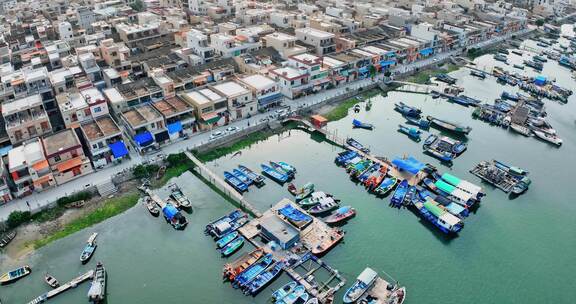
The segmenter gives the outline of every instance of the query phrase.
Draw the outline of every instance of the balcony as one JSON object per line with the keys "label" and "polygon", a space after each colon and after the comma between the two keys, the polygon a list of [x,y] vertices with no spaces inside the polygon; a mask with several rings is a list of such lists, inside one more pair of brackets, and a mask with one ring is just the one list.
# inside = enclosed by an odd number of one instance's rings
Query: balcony
{"label": "balcony", "polygon": [[34,124],[38,123],[42,120],[47,119],[48,117],[45,111],[33,110],[35,111],[25,111],[21,112],[11,115],[5,117],[6,127],[7,129],[12,128],[19,127],[26,124],[30,122],[34,122]]}

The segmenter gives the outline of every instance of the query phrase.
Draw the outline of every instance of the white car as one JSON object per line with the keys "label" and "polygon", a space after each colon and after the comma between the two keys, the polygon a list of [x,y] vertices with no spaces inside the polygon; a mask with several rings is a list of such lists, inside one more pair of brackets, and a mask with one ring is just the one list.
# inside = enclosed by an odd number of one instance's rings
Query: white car
{"label": "white car", "polygon": [[225,131],[229,133],[233,133],[239,131],[239,128],[234,126],[233,126],[226,128],[226,130]]}
{"label": "white car", "polygon": [[210,140],[214,140],[222,137],[225,136],[226,133],[222,131],[216,131],[212,133],[209,138]]}

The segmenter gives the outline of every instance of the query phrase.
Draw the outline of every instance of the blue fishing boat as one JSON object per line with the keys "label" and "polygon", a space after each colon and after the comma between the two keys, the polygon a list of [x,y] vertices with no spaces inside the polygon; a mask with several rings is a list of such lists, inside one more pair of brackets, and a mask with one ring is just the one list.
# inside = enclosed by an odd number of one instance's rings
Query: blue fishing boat
{"label": "blue fishing boat", "polygon": [[394,207],[398,207],[399,208],[402,204],[407,193],[409,186],[408,182],[407,180],[403,180],[397,187],[390,201],[390,205]]}
{"label": "blue fishing boat", "polygon": [[244,183],[248,186],[249,186],[253,184],[253,180],[247,175],[238,169],[233,169],[231,173],[238,179]]}
{"label": "blue fishing boat", "polygon": [[455,155],[459,155],[463,153],[467,149],[467,145],[465,143],[458,141],[452,145],[452,151]]}
{"label": "blue fishing boat", "polygon": [[217,248],[221,248],[225,246],[237,237],[239,234],[236,230],[225,235],[216,242]]}
{"label": "blue fishing boat", "polygon": [[419,127],[419,128],[427,130],[430,126],[430,122],[429,121],[424,119],[420,119],[408,116],[404,116],[405,119],[407,124],[411,124]]}
{"label": "blue fishing boat", "polygon": [[438,206],[439,205],[428,197],[424,203],[420,202],[414,204],[417,210],[422,217],[437,227],[443,232],[447,234],[457,233],[462,230],[464,223],[457,217],[443,209]]}
{"label": "blue fishing boat", "polygon": [[282,271],[284,266],[284,262],[280,261],[268,267],[268,269],[259,275],[249,284],[245,286],[245,293],[253,296],[257,295],[260,291],[268,285],[276,278],[280,275]]}
{"label": "blue fishing boat", "polygon": [[272,264],[274,260],[272,254],[267,254],[261,259],[256,263],[247,268],[235,278],[233,284],[234,288],[239,288],[244,286],[251,282],[254,278],[264,271],[266,268]]}
{"label": "blue fishing boat", "polygon": [[336,164],[339,165],[343,165],[348,161],[358,156],[358,153],[354,151],[345,151],[340,153],[339,153],[337,157],[335,159]]}
{"label": "blue fishing boat", "polygon": [[236,177],[231,173],[225,170],[224,174],[224,178],[226,182],[230,185],[236,190],[241,193],[247,191],[248,189],[248,185],[244,183],[239,179]]}
{"label": "blue fishing boat", "polygon": [[281,300],[286,296],[291,293],[298,284],[294,281],[292,281],[287,283],[283,286],[272,293],[272,296],[273,302],[277,302]]}
{"label": "blue fishing boat", "polygon": [[365,292],[372,287],[378,277],[377,272],[372,269],[368,267],[360,273],[360,274],[355,281],[351,287],[347,289],[343,297],[343,303],[356,303]]}
{"label": "blue fishing boat", "polygon": [[80,259],[81,263],[84,264],[88,262],[94,253],[94,250],[95,252],[97,246],[96,242],[96,238],[98,234],[99,233],[93,233],[88,239],[84,248],[81,254]]}
{"label": "blue fishing boat", "polygon": [[453,154],[449,152],[442,152],[434,149],[429,146],[425,146],[424,148],[425,152],[441,161],[449,163],[450,162],[453,160]]}
{"label": "blue fishing boat", "polygon": [[236,230],[244,225],[248,220],[247,215],[242,211],[237,209],[228,214],[217,219],[206,225],[205,232],[210,235],[216,238],[220,238],[229,233]]}
{"label": "blue fishing boat", "polygon": [[364,183],[374,172],[378,171],[381,167],[382,166],[378,163],[374,163],[363,172],[359,175],[358,174],[357,180],[362,183]]}
{"label": "blue fishing boat", "polygon": [[421,140],[420,135],[421,137],[421,131],[415,128],[409,128],[405,126],[401,125],[398,125],[398,131],[402,133],[407,135],[410,138],[414,140],[419,141]]}
{"label": "blue fishing boat", "polygon": [[289,166],[292,168],[286,167],[277,162],[271,161],[269,161],[270,166],[275,170],[279,172],[287,175],[290,177],[294,176],[295,172],[295,168],[294,170],[293,167]]}
{"label": "blue fishing boat", "polygon": [[408,190],[404,198],[403,203],[404,206],[409,206],[412,202],[415,197],[417,197],[417,190],[416,186],[409,186]]}
{"label": "blue fishing boat", "polygon": [[434,77],[436,77],[436,80],[444,82],[452,85],[456,83],[457,81],[457,79],[450,76],[446,74],[438,74]]}
{"label": "blue fishing boat", "polygon": [[297,285],[292,292],[287,295],[281,300],[275,303],[280,304],[299,304],[306,303],[307,300],[309,296],[305,289],[305,287],[301,285]]}
{"label": "blue fishing boat", "polygon": [[242,165],[238,165],[238,170],[245,174],[247,176],[257,185],[264,185],[265,181],[264,182],[264,177],[256,173],[250,169]]}
{"label": "blue fishing boat", "polygon": [[370,130],[371,130],[375,127],[373,125],[368,123],[364,123],[354,118],[352,122],[353,128],[360,128]]}
{"label": "blue fishing boat", "polygon": [[408,117],[412,117],[419,118],[421,114],[421,110],[415,107],[410,106],[402,102],[397,102],[399,103],[395,103],[395,110],[402,114],[403,116]]}
{"label": "blue fishing boat", "polygon": [[414,204],[419,201],[421,202],[425,202],[427,197],[429,197],[438,203],[438,205],[444,207],[447,211],[456,216],[461,217],[467,217],[469,214],[469,210],[465,207],[456,203],[442,195],[438,195],[427,190],[422,188],[417,188],[418,195],[415,196],[412,203]]}
{"label": "blue fishing boat", "polygon": [[365,153],[369,153],[370,151],[369,149],[365,147],[353,138],[348,138],[346,141],[347,144],[352,147],[360,151]]}
{"label": "blue fishing boat", "polygon": [[233,254],[243,246],[245,240],[244,237],[240,236],[241,237],[236,238],[220,249],[221,254],[223,257],[227,257]]}
{"label": "blue fishing boat", "polygon": [[383,196],[385,195],[393,189],[396,185],[398,181],[399,180],[395,177],[386,177],[374,191],[375,194],[379,196]]}
{"label": "blue fishing boat", "polygon": [[294,173],[297,173],[297,171],[295,167],[285,162],[281,161],[280,161],[278,162],[277,162],[281,167],[283,169],[286,171]]}
{"label": "blue fishing boat", "polygon": [[288,181],[289,177],[287,174],[280,172],[265,164],[261,164],[262,172],[273,180],[277,182],[282,184]]}

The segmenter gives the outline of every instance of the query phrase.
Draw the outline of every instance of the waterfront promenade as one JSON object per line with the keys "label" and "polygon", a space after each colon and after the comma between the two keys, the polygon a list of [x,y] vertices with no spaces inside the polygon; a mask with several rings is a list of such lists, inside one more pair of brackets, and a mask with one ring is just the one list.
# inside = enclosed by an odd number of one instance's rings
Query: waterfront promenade
{"label": "waterfront promenade", "polygon": [[[217,128],[211,131],[195,134],[188,139],[172,143],[163,147],[154,154],[140,155],[131,152],[130,158],[117,165],[105,168],[62,185],[57,186],[42,192],[33,194],[23,198],[14,200],[0,207],[0,221],[5,221],[11,212],[19,210],[36,212],[51,205],[59,198],[104,182],[108,180],[114,175],[155,158],[159,154],[169,154],[181,152],[209,143],[209,137],[212,132],[234,126],[240,129],[266,122],[261,119],[270,119],[271,111],[255,115],[247,119],[232,122],[228,125]],[[376,81],[381,81],[384,75],[380,75],[373,80],[369,78],[349,83],[295,100],[287,100],[284,105],[289,105],[293,109],[304,109],[312,107],[338,96],[372,85]],[[397,66],[392,71],[396,79],[403,77],[403,76],[445,61],[452,57],[461,56],[462,48],[436,54],[424,59],[409,64]],[[511,38],[514,35],[522,35],[534,31],[533,27],[521,31],[497,37],[469,46],[467,48],[486,48]]]}

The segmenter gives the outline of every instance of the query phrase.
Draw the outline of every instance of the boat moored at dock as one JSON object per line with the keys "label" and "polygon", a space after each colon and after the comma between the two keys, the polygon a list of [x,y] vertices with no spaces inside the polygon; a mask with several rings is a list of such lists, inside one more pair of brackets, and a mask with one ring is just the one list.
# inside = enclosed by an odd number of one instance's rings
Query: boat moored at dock
{"label": "boat moored at dock", "polygon": [[248,189],[248,185],[244,183],[238,178],[231,173],[227,171],[224,171],[224,177],[225,181],[237,191],[241,193],[247,191]]}
{"label": "boat moored at dock", "polygon": [[262,172],[267,176],[273,180],[281,184],[283,184],[289,180],[290,179],[289,175],[284,173],[285,172],[280,172],[269,166],[265,164],[261,164]]}
{"label": "boat moored at dock", "polygon": [[364,123],[354,118],[352,122],[353,128],[358,128],[370,130],[373,130],[374,126],[373,125],[368,123]]}
{"label": "boat moored at dock", "polygon": [[210,235],[216,238],[220,238],[229,233],[235,231],[239,228],[243,226],[248,220],[246,214],[240,210],[237,209],[226,215],[206,225],[205,232]]}
{"label": "boat moored at dock", "polygon": [[265,180],[264,177],[256,173],[247,167],[242,165],[238,165],[238,170],[245,174],[249,178],[258,186],[261,186],[265,184]]}
{"label": "boat moored at dock", "polygon": [[427,116],[427,120],[430,121],[431,125],[439,128],[445,130],[453,132],[464,135],[468,135],[471,132],[472,128],[467,126],[463,126],[456,123],[451,122],[430,116]]}
{"label": "boat moored at dock", "polygon": [[23,266],[8,272],[1,275],[0,278],[0,284],[3,285],[11,283],[16,281],[30,274],[32,270],[30,266],[26,265]]}
{"label": "boat moored at dock", "polygon": [[84,264],[88,262],[94,253],[97,247],[96,240],[98,233],[93,233],[88,239],[86,243],[85,247],[82,252],[80,258],[81,263]]}
{"label": "boat moored at dock", "polygon": [[107,276],[105,268],[101,262],[98,262],[95,269],[94,274],[93,280],[90,288],[88,292],[88,297],[90,302],[95,303],[103,303],[106,297],[106,276]]}
{"label": "boat moored at dock", "polygon": [[362,271],[353,284],[350,288],[348,288],[343,297],[343,303],[354,303],[361,298],[368,289],[370,289],[377,279],[378,275],[373,269],[368,267]]}
{"label": "boat moored at dock", "polygon": [[260,248],[256,248],[256,249],[250,252],[245,254],[233,262],[228,264],[224,265],[223,270],[223,277],[225,280],[234,281],[235,277],[241,273],[247,268],[254,264],[256,262],[264,255],[264,251]]}

